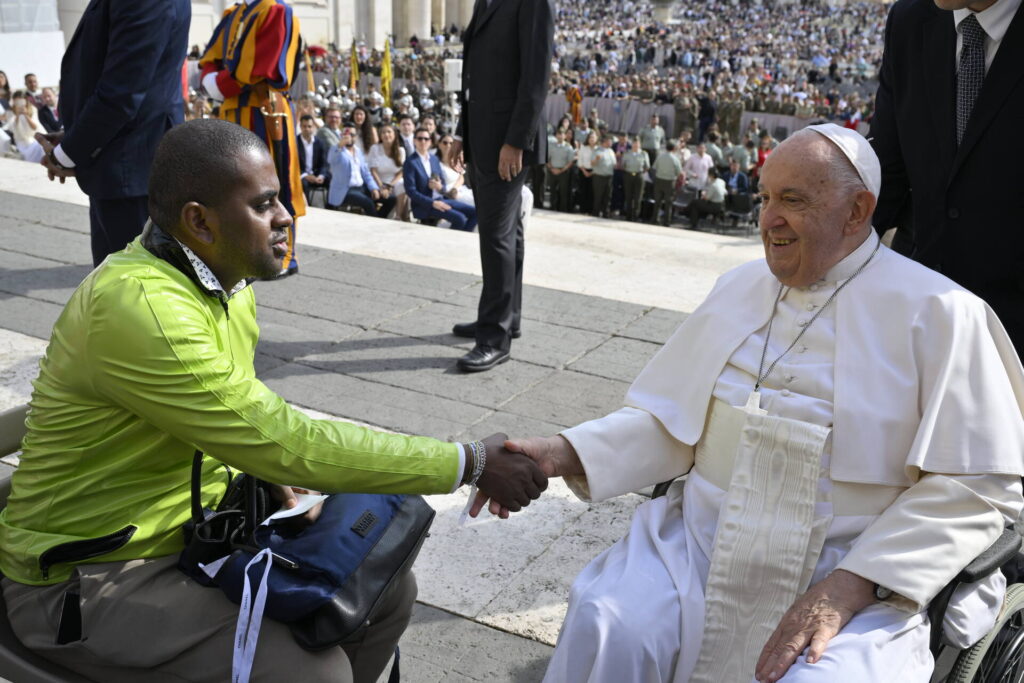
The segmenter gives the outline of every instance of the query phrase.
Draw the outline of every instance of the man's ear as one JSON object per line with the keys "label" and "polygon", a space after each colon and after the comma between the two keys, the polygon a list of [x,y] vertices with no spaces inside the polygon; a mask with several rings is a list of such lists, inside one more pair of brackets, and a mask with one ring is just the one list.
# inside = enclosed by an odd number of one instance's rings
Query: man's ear
{"label": "man's ear", "polygon": [[858,191],[855,195],[851,204],[847,223],[844,230],[848,234],[857,233],[865,222],[870,223],[877,201],[874,195],[866,189]]}
{"label": "man's ear", "polygon": [[198,202],[192,201],[186,203],[182,208],[180,217],[184,233],[201,244],[210,245],[214,243],[216,237],[215,230],[211,228],[211,223],[216,224],[210,208]]}

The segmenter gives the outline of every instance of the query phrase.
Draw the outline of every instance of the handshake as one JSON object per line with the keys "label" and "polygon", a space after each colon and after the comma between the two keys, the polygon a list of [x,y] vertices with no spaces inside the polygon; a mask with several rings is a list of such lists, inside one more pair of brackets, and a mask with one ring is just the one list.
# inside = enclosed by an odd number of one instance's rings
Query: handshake
{"label": "handshake", "polygon": [[462,444],[467,460],[462,483],[474,483],[479,489],[468,514],[475,518],[486,504],[490,512],[504,519],[512,512],[517,512],[539,497],[546,488],[548,477],[580,475],[585,472],[572,445],[562,435],[509,440],[505,434],[497,433],[477,442]]}

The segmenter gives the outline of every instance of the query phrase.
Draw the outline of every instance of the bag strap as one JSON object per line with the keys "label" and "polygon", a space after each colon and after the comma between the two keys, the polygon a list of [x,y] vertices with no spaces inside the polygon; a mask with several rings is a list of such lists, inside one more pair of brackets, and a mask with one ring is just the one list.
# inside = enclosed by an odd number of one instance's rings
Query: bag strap
{"label": "bag strap", "polygon": [[203,522],[204,517],[201,500],[201,493],[202,465],[203,455],[202,451],[197,449],[194,454],[191,472],[191,510],[193,523],[197,525]]}

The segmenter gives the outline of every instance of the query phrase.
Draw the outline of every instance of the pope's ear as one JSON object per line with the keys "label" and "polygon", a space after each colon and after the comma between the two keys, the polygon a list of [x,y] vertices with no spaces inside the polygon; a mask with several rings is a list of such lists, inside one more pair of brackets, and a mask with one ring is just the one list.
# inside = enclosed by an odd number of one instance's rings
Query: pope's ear
{"label": "pope's ear", "polygon": [[850,212],[846,228],[847,232],[852,233],[858,232],[865,221],[869,224],[875,209],[877,201],[874,195],[869,191],[865,189],[856,193],[850,208]]}
{"label": "pope's ear", "polygon": [[204,244],[212,244],[214,240],[214,234],[210,227],[211,213],[209,208],[198,202],[190,201],[183,206],[181,212],[181,223],[183,232],[197,242]]}

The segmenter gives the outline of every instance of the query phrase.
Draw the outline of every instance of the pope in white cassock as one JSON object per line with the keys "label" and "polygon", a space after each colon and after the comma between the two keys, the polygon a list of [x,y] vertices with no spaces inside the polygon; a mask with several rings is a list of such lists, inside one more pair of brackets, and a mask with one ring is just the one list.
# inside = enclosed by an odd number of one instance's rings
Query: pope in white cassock
{"label": "pope in white cassock", "polygon": [[[828,123],[798,132],[771,153],[762,170],[760,229],[767,257],[727,272],[630,387],[625,408],[557,435],[511,442],[586,500],[602,500],[685,474],[666,495],[639,506],[627,536],[592,561],[577,578],[546,681],[746,683],[760,681],[849,683],[927,681],[933,668],[926,609],[933,596],[1019,516],[1024,455],[1024,372],[1002,327],[986,304],[948,279],[883,247],[870,224],[880,184],[879,163],[867,141],[852,131]],[[991,628],[1002,601],[1006,580],[998,573],[955,594],[946,636],[965,646]]]}

